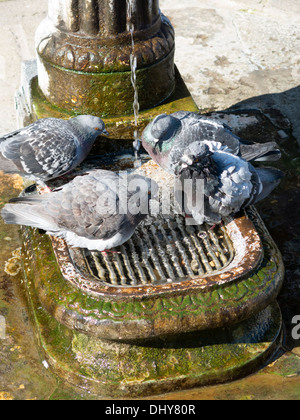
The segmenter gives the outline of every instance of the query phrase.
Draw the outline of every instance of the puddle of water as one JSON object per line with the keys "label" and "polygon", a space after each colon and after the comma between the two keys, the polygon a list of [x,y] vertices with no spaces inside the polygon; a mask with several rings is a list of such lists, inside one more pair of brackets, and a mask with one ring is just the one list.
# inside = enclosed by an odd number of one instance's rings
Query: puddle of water
{"label": "puddle of water", "polygon": [[[39,353],[39,349],[23,290],[21,276],[11,277],[4,270],[5,262],[12,257],[12,253],[21,246],[18,233],[18,227],[5,225],[0,217],[0,239],[1,243],[0,260],[0,318],[5,321],[5,339],[0,337],[0,400],[18,399],[22,400],[31,399],[93,399],[93,397],[79,393],[57,382],[50,372],[43,365],[43,355]],[[285,147],[288,157],[278,164],[287,174],[283,184],[269,198],[257,206],[268,228],[283,254],[287,272],[285,283],[279,298],[282,310],[288,337],[290,337],[290,321],[293,315],[300,313],[299,300],[299,242],[299,216],[300,194],[299,158],[295,151],[295,147],[291,141],[292,151]],[[300,392],[299,385],[299,364],[286,373],[280,373],[281,368],[284,364],[291,363],[291,358],[288,353],[284,358],[279,359],[272,368],[268,367],[258,374],[230,384],[203,388],[173,393],[153,398],[168,399],[191,399],[195,400],[212,399],[299,399]],[[22,188],[21,177],[5,175],[0,172],[0,209],[11,198],[17,196]],[[291,340],[285,344],[294,352],[297,343]],[[268,137],[272,127],[267,127]]]}
{"label": "puddle of water", "polygon": [[[30,318],[30,315],[22,286],[22,275],[12,276],[5,272],[5,266],[8,260],[12,258],[16,250],[20,248],[21,244],[17,227],[12,225],[5,225],[1,217],[0,218],[0,314],[1,319],[0,354],[0,400],[10,400],[43,399],[48,397],[56,387],[56,381],[50,373],[41,369],[41,357],[38,352],[38,347]],[[0,209],[12,198],[18,196],[22,189],[23,183],[22,179],[18,176],[5,175],[0,171]]]}
{"label": "puddle of water", "polygon": [[[3,269],[5,262],[9,257],[10,259],[12,253],[16,248],[20,247],[20,244],[18,232],[18,228],[15,226],[9,226],[4,224],[2,218],[0,218],[0,232],[1,250],[0,254],[1,274],[0,274],[3,279]],[[0,172],[0,209],[12,198],[18,195],[22,188],[23,183],[22,178],[16,175],[6,175]]]}

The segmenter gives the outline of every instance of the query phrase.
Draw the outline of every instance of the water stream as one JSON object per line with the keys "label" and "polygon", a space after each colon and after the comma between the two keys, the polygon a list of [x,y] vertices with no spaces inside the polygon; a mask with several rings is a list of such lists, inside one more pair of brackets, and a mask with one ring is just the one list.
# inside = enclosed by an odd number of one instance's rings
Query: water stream
{"label": "water stream", "polygon": [[127,30],[131,35],[131,48],[130,62],[131,70],[131,82],[133,87],[134,93],[133,109],[134,113],[134,123],[135,125],[133,146],[135,154],[136,159],[135,164],[136,167],[141,167],[141,162],[139,152],[141,146],[141,142],[139,134],[138,126],[139,112],[140,108],[138,92],[137,83],[137,56],[134,55],[135,42],[134,41],[134,31],[135,29],[133,20],[133,16],[136,6],[134,0],[127,0]]}

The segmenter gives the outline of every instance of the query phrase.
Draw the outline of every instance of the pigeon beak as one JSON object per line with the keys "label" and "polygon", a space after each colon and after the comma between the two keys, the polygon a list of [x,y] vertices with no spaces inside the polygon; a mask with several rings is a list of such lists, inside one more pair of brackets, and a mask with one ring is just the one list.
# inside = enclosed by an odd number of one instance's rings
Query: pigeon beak
{"label": "pigeon beak", "polygon": [[101,136],[102,134],[105,135],[109,135],[109,134],[106,129],[101,130],[101,129],[97,127],[96,129],[95,127],[95,131],[101,131]]}
{"label": "pigeon beak", "polygon": [[155,151],[157,147],[159,147],[160,140],[155,138],[153,140],[155,144],[154,145],[154,149]]}

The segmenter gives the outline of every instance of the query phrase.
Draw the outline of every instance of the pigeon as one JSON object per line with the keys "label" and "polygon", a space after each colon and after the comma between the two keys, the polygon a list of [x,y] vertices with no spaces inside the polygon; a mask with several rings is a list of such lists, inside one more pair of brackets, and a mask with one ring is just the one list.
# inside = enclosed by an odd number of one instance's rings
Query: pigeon
{"label": "pigeon", "polygon": [[71,171],[81,163],[88,155],[97,137],[102,134],[108,135],[104,123],[100,118],[88,115],[83,115],[67,120],[52,118],[41,119],[26,127],[6,135],[0,138],[0,170],[9,173],[16,173],[25,178],[29,178],[41,185],[45,185],[45,182],[63,175]]}
{"label": "pigeon", "polygon": [[166,170],[172,173],[179,156],[183,153],[187,146],[196,141],[213,141],[229,148],[231,153],[251,162],[274,161],[280,159],[281,153],[278,145],[274,142],[270,142],[262,144],[250,142],[242,139],[235,135],[227,125],[214,119],[199,115],[195,113],[184,111],[180,111],[170,115],[162,114],[156,117],[144,130],[142,136],[142,143],[144,148],[155,161]]}
{"label": "pigeon", "polygon": [[63,238],[70,247],[84,248],[97,251],[104,252],[121,245],[131,238],[136,228],[147,216],[149,208],[150,200],[154,198],[158,188],[156,183],[149,178],[137,174],[117,173],[101,169],[91,171],[83,175],[75,177],[72,181],[49,193],[38,195],[22,196],[11,200],[2,210],[2,217],[7,224],[14,224],[28,226],[40,229],[53,236]]}
{"label": "pigeon", "polygon": [[[198,141],[189,145],[181,157],[174,173],[180,181],[181,188],[176,187],[175,194],[177,201],[181,203],[187,216],[193,219],[199,225],[206,223],[214,226],[222,222],[222,218],[232,216],[249,206],[253,205],[267,197],[280,183],[284,175],[281,171],[274,168],[256,168],[249,162],[231,153],[230,149],[217,142],[203,141]],[[185,189],[184,184],[188,180],[192,180],[192,186]],[[198,199],[195,198],[198,193]]]}

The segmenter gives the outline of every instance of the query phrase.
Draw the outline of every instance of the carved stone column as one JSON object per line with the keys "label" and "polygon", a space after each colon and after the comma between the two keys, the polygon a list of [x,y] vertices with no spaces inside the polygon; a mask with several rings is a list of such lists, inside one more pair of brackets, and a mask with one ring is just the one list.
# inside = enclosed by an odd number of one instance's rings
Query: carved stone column
{"label": "carved stone column", "polygon": [[175,84],[174,59],[174,31],[168,19],[161,14],[158,0],[130,0],[132,7],[131,20],[128,12],[129,0],[49,0],[48,16],[41,24],[36,33],[36,45],[38,57],[38,69],[39,85],[44,95],[52,104],[66,110],[83,113],[94,113],[103,117],[121,116],[132,113],[133,91],[130,78],[130,55],[132,51],[132,37],[129,29],[133,27],[134,54],[137,58],[137,83],[141,110],[153,107],[164,101],[173,92]]}

